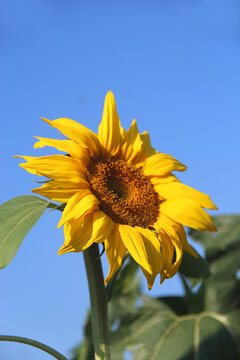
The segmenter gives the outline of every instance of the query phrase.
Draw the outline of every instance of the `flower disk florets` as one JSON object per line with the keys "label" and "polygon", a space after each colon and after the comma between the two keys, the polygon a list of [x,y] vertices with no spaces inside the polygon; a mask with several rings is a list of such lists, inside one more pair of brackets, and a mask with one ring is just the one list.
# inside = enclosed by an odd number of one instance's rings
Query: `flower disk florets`
{"label": "flower disk florets", "polygon": [[154,190],[154,188],[149,179],[143,174],[142,170],[122,160],[112,158],[108,159],[102,159],[92,160],[88,168],[87,176],[91,189],[92,193],[96,196],[100,203],[100,208],[116,223],[147,228],[154,224],[158,217],[160,201],[158,195]]}

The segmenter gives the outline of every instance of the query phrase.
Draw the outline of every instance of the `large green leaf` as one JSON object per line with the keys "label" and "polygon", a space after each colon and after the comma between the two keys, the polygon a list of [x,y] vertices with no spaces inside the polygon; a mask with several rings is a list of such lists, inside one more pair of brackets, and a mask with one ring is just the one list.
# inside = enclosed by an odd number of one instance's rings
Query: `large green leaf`
{"label": "large green leaf", "polygon": [[[120,325],[119,330],[111,334],[112,352],[113,359],[119,360],[123,359],[123,349],[129,348],[134,359],[155,360],[210,360],[214,359],[223,360],[239,360],[240,353],[237,345],[236,332],[239,332],[239,324],[235,321],[234,326],[231,320],[231,315],[221,315],[211,312],[203,312],[196,314],[187,314],[182,316],[178,316],[165,304],[160,301],[146,297],[143,306],[133,314],[125,314]],[[239,312],[234,315],[239,317]]]}
{"label": "large green leaf", "polygon": [[0,206],[0,269],[5,267],[11,262],[23,240],[27,234],[33,226],[39,219],[49,204],[49,202],[36,196],[28,195],[13,198]]}

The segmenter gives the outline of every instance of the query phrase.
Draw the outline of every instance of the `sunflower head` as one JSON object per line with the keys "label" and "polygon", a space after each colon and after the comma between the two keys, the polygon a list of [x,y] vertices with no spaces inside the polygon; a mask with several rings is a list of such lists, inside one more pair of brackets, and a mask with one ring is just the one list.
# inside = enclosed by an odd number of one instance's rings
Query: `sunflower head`
{"label": "sunflower head", "polygon": [[61,219],[58,226],[64,225],[65,241],[58,254],[83,251],[94,243],[103,243],[109,263],[109,274],[105,280],[106,284],[119,268],[127,251],[141,267],[150,290],[157,274],[161,275],[161,283],[175,274],[179,268],[184,251],[196,257],[198,256],[188,243],[183,225],[202,231],[216,231],[211,217],[204,209],[217,209],[208,196],[181,183],[172,171],[186,171],[186,166],[171,156],[156,151],[151,145],[148,132],[139,133],[135,119],[127,131],[121,127],[113,93],[107,92],[102,119],[97,134],[73,120],[62,118],[52,121],[43,119],[50,125],[64,134],[64,140],[59,140],[37,137],[38,141],[34,147],[52,146],[65,154],[39,157],[21,156],[27,161],[19,165],[31,173],[47,177],[50,181],[32,191],[50,199],[65,204]]}

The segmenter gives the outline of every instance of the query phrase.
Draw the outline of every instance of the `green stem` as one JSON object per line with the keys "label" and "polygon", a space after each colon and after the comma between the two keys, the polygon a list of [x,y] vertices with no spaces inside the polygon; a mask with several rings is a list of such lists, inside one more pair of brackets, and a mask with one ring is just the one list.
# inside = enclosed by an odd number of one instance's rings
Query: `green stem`
{"label": "green stem", "polygon": [[94,344],[95,360],[111,360],[108,333],[107,301],[106,294],[100,257],[99,252],[98,244],[93,244],[92,246],[83,252],[88,282],[90,298],[91,308],[91,315],[93,338]]}
{"label": "green stem", "polygon": [[1,335],[0,336],[0,341],[9,341],[14,342],[21,343],[25,344],[30,345],[43,351],[49,354],[54,357],[58,360],[66,360],[68,359],[55,350],[48,346],[37,341],[30,339],[22,337],[15,336]]}

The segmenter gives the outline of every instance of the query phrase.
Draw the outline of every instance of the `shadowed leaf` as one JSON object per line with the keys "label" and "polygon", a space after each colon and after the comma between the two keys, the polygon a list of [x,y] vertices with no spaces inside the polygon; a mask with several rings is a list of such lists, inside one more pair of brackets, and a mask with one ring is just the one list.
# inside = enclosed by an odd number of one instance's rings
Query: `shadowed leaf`
{"label": "shadowed leaf", "polygon": [[203,280],[209,278],[210,274],[211,275],[208,264],[200,255],[198,259],[184,252],[181,265],[179,270],[181,274],[188,278],[190,280],[193,287],[199,282]]}

